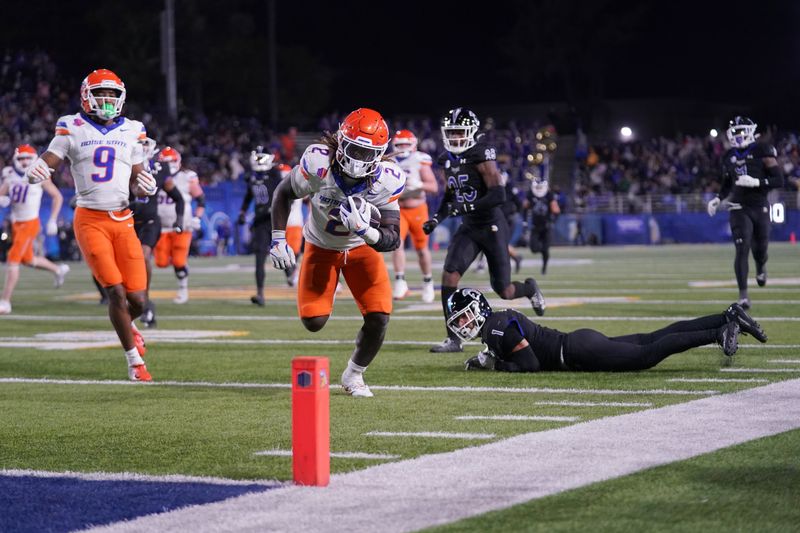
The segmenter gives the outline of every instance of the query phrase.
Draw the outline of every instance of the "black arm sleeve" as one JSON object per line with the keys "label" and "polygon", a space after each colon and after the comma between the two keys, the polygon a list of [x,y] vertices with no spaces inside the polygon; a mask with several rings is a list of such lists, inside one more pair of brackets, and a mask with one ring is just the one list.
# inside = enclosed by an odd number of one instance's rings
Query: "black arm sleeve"
{"label": "black arm sleeve", "polygon": [[490,210],[496,206],[501,205],[506,201],[506,190],[504,186],[499,185],[489,188],[486,193],[486,194],[473,203],[474,210]]}
{"label": "black arm sleeve", "polygon": [[201,195],[197,197],[194,199],[197,203],[197,206],[200,207],[205,207],[205,198],[204,194],[201,194]]}
{"label": "black arm sleeve", "polygon": [[452,195],[450,189],[446,189],[442,199],[441,203],[437,212],[433,218],[440,223],[446,219],[449,215],[451,207],[451,203]]}
{"label": "black arm sleeve", "polygon": [[183,197],[177,187],[173,187],[170,191],[165,191],[168,196],[174,201],[176,211],[177,219],[179,220],[183,220],[184,213],[185,209],[185,203]]}
{"label": "black arm sleeve", "polygon": [[731,176],[726,167],[723,166],[721,180],[721,187],[718,196],[720,199],[724,199],[730,194],[733,184],[733,180]]}
{"label": "black arm sleeve", "polygon": [[249,185],[247,191],[243,199],[240,209],[241,212],[245,212],[248,210],[250,202],[251,202],[253,198],[252,189]]}
{"label": "black arm sleeve", "polygon": [[376,229],[380,234],[378,241],[373,244],[369,244],[372,248],[379,252],[384,252],[396,250],[400,246],[399,225],[399,211],[396,212],[382,213],[381,225]]}
{"label": "black arm sleeve", "polygon": [[504,359],[497,359],[495,363],[495,369],[499,371],[514,372],[536,372],[540,370],[540,364],[533,351],[530,345],[522,349],[512,353]]}
{"label": "black arm sleeve", "polygon": [[774,166],[770,167],[765,166],[765,173],[767,177],[762,178],[762,185],[763,185],[771,189],[774,188],[782,188],[784,185],[784,176],[779,164]]}

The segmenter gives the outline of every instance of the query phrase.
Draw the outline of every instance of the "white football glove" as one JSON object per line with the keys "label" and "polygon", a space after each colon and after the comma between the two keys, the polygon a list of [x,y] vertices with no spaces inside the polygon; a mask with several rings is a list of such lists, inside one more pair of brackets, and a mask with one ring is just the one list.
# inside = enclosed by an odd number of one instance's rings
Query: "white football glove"
{"label": "white football glove", "polygon": [[721,200],[717,196],[708,202],[707,207],[708,216],[712,217],[715,215],[719,207]]}
{"label": "white football glove", "polygon": [[147,196],[152,196],[156,194],[158,188],[157,183],[155,179],[149,171],[143,170],[137,174],[136,180],[140,191],[144,193]]}
{"label": "white football glove", "polygon": [[272,240],[270,250],[270,255],[274,268],[282,270],[288,270],[296,265],[296,258],[294,252],[291,247],[287,244],[284,230],[272,230]]}
{"label": "white football glove", "polygon": [[719,210],[724,210],[728,211],[733,210],[737,210],[742,208],[741,204],[732,202],[726,199],[722,200],[719,206]]}
{"label": "white football glove", "polygon": [[190,229],[197,231],[201,229],[202,226],[200,217],[194,216],[193,216],[190,222]]}
{"label": "white football glove", "polygon": [[343,204],[340,208],[340,212],[342,223],[349,231],[362,237],[370,227],[371,209],[369,204],[363,200],[361,209],[357,208],[352,197],[348,197],[348,204]]}
{"label": "white football glove", "polygon": [[27,169],[25,175],[31,185],[32,184],[40,183],[50,178],[53,171],[43,159],[39,158]]}
{"label": "white football glove", "polygon": [[57,224],[55,220],[48,220],[45,231],[46,235],[50,236],[57,235],[58,233],[58,228]]}
{"label": "white football glove", "polygon": [[737,186],[750,188],[759,187],[761,183],[759,179],[745,174],[746,175],[740,175],[735,182]]}
{"label": "white football glove", "polygon": [[9,196],[0,196],[0,208],[4,208],[9,206],[11,202],[11,200]]}

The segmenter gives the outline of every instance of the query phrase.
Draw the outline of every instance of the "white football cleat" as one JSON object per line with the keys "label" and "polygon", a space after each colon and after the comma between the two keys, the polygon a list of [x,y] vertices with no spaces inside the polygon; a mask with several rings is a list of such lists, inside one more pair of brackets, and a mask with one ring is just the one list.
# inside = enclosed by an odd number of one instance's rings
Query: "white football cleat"
{"label": "white football cleat", "polygon": [[393,299],[398,300],[403,299],[407,295],[409,291],[407,282],[403,279],[396,279],[393,291]]}
{"label": "white football cleat", "polygon": [[10,314],[12,309],[11,306],[10,302],[7,300],[0,300],[0,315],[9,314]]}
{"label": "white football cleat", "polygon": [[353,397],[373,397],[373,394],[363,380],[363,373],[354,372],[348,369],[347,369],[342,373],[341,384],[345,392]]}
{"label": "white football cleat", "polygon": [[188,302],[189,298],[188,287],[179,287],[176,297],[173,300],[174,303],[179,304],[184,304]]}
{"label": "white football cleat", "polygon": [[435,291],[433,281],[429,282],[423,282],[422,297],[422,301],[425,303],[432,303],[435,298]]}
{"label": "white football cleat", "polygon": [[58,269],[54,276],[54,288],[60,288],[63,284],[65,280],[66,275],[69,273],[70,269],[69,265],[63,263],[58,265]]}

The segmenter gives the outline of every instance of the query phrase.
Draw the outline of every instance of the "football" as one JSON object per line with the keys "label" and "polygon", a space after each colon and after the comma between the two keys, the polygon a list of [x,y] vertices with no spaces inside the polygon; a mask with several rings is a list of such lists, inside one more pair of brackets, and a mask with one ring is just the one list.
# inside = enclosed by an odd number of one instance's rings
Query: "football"
{"label": "football", "polygon": [[[381,218],[381,214],[379,209],[375,205],[371,204],[365,200],[361,197],[357,196],[352,196],[357,209],[362,209],[363,203],[367,203],[371,208],[370,227],[376,228],[380,226]],[[349,206],[348,201],[346,200],[342,202],[342,206]]]}

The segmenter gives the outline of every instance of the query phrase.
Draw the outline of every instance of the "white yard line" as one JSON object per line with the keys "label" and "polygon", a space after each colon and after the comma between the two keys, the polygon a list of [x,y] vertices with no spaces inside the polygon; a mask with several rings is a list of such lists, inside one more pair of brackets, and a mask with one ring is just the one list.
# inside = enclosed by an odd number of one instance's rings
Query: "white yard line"
{"label": "white yard line", "polygon": [[556,416],[534,415],[464,415],[453,417],[457,420],[471,421],[474,420],[501,421],[542,421],[565,422],[576,422],[581,420],[581,417],[571,416]]}
{"label": "white yard line", "polygon": [[381,437],[401,437],[424,438],[460,439],[467,440],[488,440],[496,438],[496,435],[491,433],[464,433],[442,432],[399,432],[377,431],[371,431],[363,434],[366,436]]}
{"label": "white yard line", "polygon": [[[331,452],[329,457],[333,458],[383,460],[392,460],[401,458],[400,455],[381,454],[358,452]],[[274,449],[256,452],[252,455],[262,456],[292,457],[293,453],[292,450],[278,450]]]}
{"label": "white yard line", "polygon": [[740,373],[793,373],[800,372],[800,368],[721,368],[719,372]]}
{"label": "white yard line", "polygon": [[[718,394],[720,391],[712,390],[693,391],[687,390],[656,389],[648,390],[598,389],[542,388],[507,387],[436,386],[373,385],[372,385],[370,389],[393,391],[481,393],[490,392],[532,394],[625,395],[675,395],[704,396]],[[157,381],[146,383],[117,380],[82,380],[35,378],[0,378],[0,384],[16,384],[20,383],[54,385],[99,385],[151,387],[156,386],[198,387],[217,388],[250,388],[254,389],[273,388],[280,388],[289,389],[292,385],[288,383],[194,382],[172,381]]]}
{"label": "white yard line", "polygon": [[760,378],[687,378],[671,378],[666,380],[668,382],[695,383],[769,383],[771,380]]}
{"label": "white yard line", "polygon": [[767,363],[776,364],[800,364],[800,359],[774,359],[770,360],[767,360]]}
{"label": "white yard line", "polygon": [[584,407],[652,407],[654,403],[646,402],[589,402],[567,401],[538,401],[533,403],[533,405],[548,406]]}
{"label": "white yard line", "polygon": [[336,531],[389,533],[415,531],[510,507],[524,502],[693,457],[800,427],[800,380],[790,380],[729,394],[576,424],[554,430],[524,434],[493,443],[381,465],[333,476],[328,488],[288,487],[140,518],[95,529],[104,532],[136,532],[301,531],[308,533]]}

